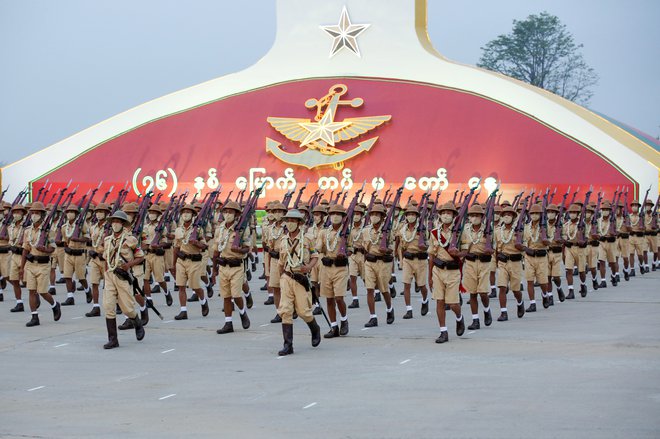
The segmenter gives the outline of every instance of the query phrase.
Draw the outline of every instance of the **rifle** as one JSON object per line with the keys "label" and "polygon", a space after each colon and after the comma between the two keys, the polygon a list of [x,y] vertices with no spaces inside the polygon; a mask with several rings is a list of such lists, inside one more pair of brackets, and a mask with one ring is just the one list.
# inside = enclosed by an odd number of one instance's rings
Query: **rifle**
{"label": "rifle", "polygon": [[175,195],[171,197],[169,202],[165,210],[161,216],[157,225],[154,230],[154,236],[152,240],[149,244],[151,248],[151,246],[156,247],[160,246],[160,242],[162,238],[163,232],[165,229],[165,225],[168,224],[168,221],[173,211],[175,200],[176,202],[177,196]]}
{"label": "rifle", "polygon": [[551,195],[550,196],[548,201],[547,204],[552,204],[554,197],[557,191],[557,188],[556,185]]}
{"label": "rifle", "polygon": [[586,241],[585,235],[586,227],[585,220],[586,210],[590,196],[592,192],[592,187],[590,187],[586,194],[584,203],[581,210],[578,222],[578,242],[584,244]]}
{"label": "rifle", "polygon": [[340,238],[339,245],[338,255],[345,257],[347,256],[347,241],[351,231],[353,220],[354,211],[358,203],[358,199],[364,188],[366,184],[366,180],[360,189],[357,190],[352,200],[347,209],[339,235]]}
{"label": "rifle", "polygon": [[[68,193],[64,200],[62,204],[63,209],[58,221],[56,230],[55,243],[62,243],[62,227],[66,219],[66,215],[64,214],[64,210],[68,207],[77,191],[79,186],[77,185],[72,192]],[[56,203],[53,207],[57,207]]]}
{"label": "rifle", "polygon": [[493,251],[492,242],[493,227],[494,209],[496,202],[496,197],[500,187],[499,184],[489,196],[486,202],[485,215],[484,237],[485,239],[485,248],[487,252]]}
{"label": "rifle", "polygon": [[133,227],[131,232],[138,240],[141,243],[144,221],[150,206],[150,201],[153,195],[151,191],[145,194],[138,208],[137,214],[135,215]]}
{"label": "rifle", "polygon": [[374,190],[371,195],[371,198],[369,204],[365,213],[365,217],[364,226],[366,226],[370,224],[370,217],[369,215],[372,209],[375,202],[378,191]]}
{"label": "rifle", "polygon": [[390,185],[386,191],[384,196],[383,199],[383,205],[385,206],[388,200],[388,197],[391,191],[392,186],[390,183]]}
{"label": "rifle", "polygon": [[[37,195],[34,201],[36,202],[41,201],[41,196],[46,187],[46,185],[48,185],[49,180],[47,179],[43,186],[38,190]],[[3,194],[4,196],[4,193]]]}
{"label": "rifle", "polygon": [[[123,194],[128,191],[124,188],[119,191],[115,200],[110,210],[110,216],[120,209]],[[109,236],[111,228],[111,222],[107,219],[104,225],[104,236]]]}
{"label": "rifle", "polygon": [[616,216],[617,206],[619,202],[621,196],[621,192],[617,186],[617,190],[615,193],[612,203],[612,207],[609,219],[608,235],[612,236],[616,236]]}
{"label": "rifle", "polygon": [[550,202],[554,196],[555,191],[556,193],[556,188],[549,198],[549,188],[547,188],[543,196],[542,205],[542,210],[540,220],[540,237],[542,241],[547,241],[547,207]]}
{"label": "rifle", "polygon": [[562,202],[560,206],[559,211],[556,216],[555,231],[553,239],[554,241],[559,242],[561,241],[562,227],[564,221],[564,217],[566,205],[566,201],[567,197],[570,192],[570,185],[566,192],[563,196]]}
{"label": "rifle", "polygon": [[[17,195],[12,203],[10,208],[10,212],[2,221],[2,225],[0,229],[0,240],[8,240],[8,228],[13,218],[11,213],[14,207],[19,204],[22,200],[27,194],[27,187]],[[3,196],[7,190],[8,189],[4,189]]]}
{"label": "rifle", "polygon": [[628,200],[628,188],[627,186],[624,195],[624,201],[623,212],[624,222],[625,226],[629,229],[631,228],[631,224],[629,214],[628,205],[629,207]]}
{"label": "rifle", "polygon": [[466,196],[466,202],[461,204],[461,207],[456,217],[452,226],[452,234],[449,246],[449,249],[456,249],[463,229],[469,206],[469,202],[474,193],[475,190],[478,185],[471,188]]}
{"label": "rifle", "polygon": [[391,206],[388,212],[384,222],[381,229],[382,231],[382,236],[380,246],[380,251],[384,253],[387,251],[390,237],[390,233],[393,225],[394,213],[399,201],[404,188],[402,185],[396,192]]}
{"label": "rifle", "polygon": [[570,202],[569,201],[569,206],[573,204],[575,201],[576,197],[580,190],[580,187],[578,187],[576,191],[573,194],[573,196]]}
{"label": "rifle", "polygon": [[432,208],[428,218],[427,230],[433,230],[434,226],[434,222],[433,222],[437,214],[439,199],[442,190],[438,190],[436,194],[435,200],[433,204],[433,208]]}
{"label": "rifle", "polygon": [[651,187],[649,185],[649,188],[646,192],[644,199],[640,207],[639,217],[641,222],[641,228],[645,230],[645,218],[644,207],[646,204]]}
{"label": "rifle", "polygon": [[514,197],[514,200],[512,204],[512,208],[515,210],[517,210],[518,205],[524,194],[526,190],[526,188],[524,188],[523,191],[522,191]]}
{"label": "rifle", "polygon": [[515,229],[516,239],[516,244],[522,245],[523,241],[523,233],[526,216],[529,205],[534,194],[533,189],[531,193],[524,198],[521,211],[518,218]]}
{"label": "rifle", "polygon": [[256,189],[252,195],[248,197],[245,208],[242,210],[241,215],[234,227],[235,233],[234,239],[232,243],[232,251],[239,251],[243,243],[243,234],[249,225],[251,218],[255,211],[258,199],[265,185],[265,181],[260,187]]}
{"label": "rifle", "polygon": [[344,206],[348,193],[348,190],[347,190],[343,192],[342,201],[341,200],[341,205]]}
{"label": "rifle", "polygon": [[10,187],[10,185],[8,185],[2,192],[0,196],[0,204],[1,204],[3,200],[6,193]]}
{"label": "rifle", "polygon": [[[459,197],[458,204],[460,204],[462,205],[464,193],[466,191],[462,190]],[[476,189],[476,185],[475,188],[470,189],[470,193],[471,191],[473,194],[474,190],[472,189]]]}
{"label": "rifle", "polygon": [[219,190],[214,190],[207,199],[205,203],[198,214],[193,223],[193,230],[191,234],[189,239],[192,241],[198,241],[199,229],[201,228],[205,228],[206,224],[206,218],[209,211],[213,212],[213,207],[217,198],[219,194]]}
{"label": "rifle", "polygon": [[152,300],[146,298],[145,294],[142,288],[141,288],[137,279],[130,270],[126,271],[117,268],[113,271],[117,276],[126,281],[132,286],[133,291],[133,295],[140,294],[145,300],[145,306],[149,308],[163,321],[163,317],[159,311],[155,307]]}
{"label": "rifle", "polygon": [[302,194],[306,188],[309,182],[309,178],[308,178],[305,184],[299,190],[293,207],[296,209],[298,209]]}
{"label": "rifle", "polygon": [[421,248],[427,248],[428,246],[426,234],[427,234],[428,224],[429,211],[428,206],[428,202],[431,194],[429,189],[429,192],[425,193],[420,201],[419,217],[418,222],[417,231],[419,235],[418,242],[418,246]]}
{"label": "rifle", "polygon": [[458,194],[459,190],[460,189],[456,189],[453,196],[452,202],[455,206],[456,202],[456,198]]}
{"label": "rifle", "polygon": [[100,188],[102,184],[102,180],[98,187],[93,190],[86,204],[82,208],[77,219],[76,218],[74,230],[72,236],[72,238],[76,239],[80,239],[81,232],[84,226],[85,218],[94,197],[96,193]]}
{"label": "rifle", "polygon": [[295,186],[294,188],[286,192],[284,197],[282,201],[282,203],[285,207],[287,210],[289,205],[294,191],[295,191]]}
{"label": "rifle", "polygon": [[600,190],[598,194],[597,204],[594,212],[592,216],[591,222],[590,235],[598,235],[598,231],[597,227],[599,216],[600,218],[601,210],[601,203],[603,198],[603,194]]}
{"label": "rifle", "polygon": [[71,183],[71,180],[68,185],[60,190],[57,200],[48,214],[42,223],[40,229],[40,233],[37,245],[39,247],[44,247],[48,241],[48,237],[50,229],[52,225],[53,219],[57,211],[57,208],[64,194],[68,188]]}
{"label": "rifle", "polygon": [[654,208],[651,215],[652,215],[651,228],[653,230],[657,230],[658,228],[658,214],[657,210],[660,203],[660,195],[659,195],[654,206]]}
{"label": "rifle", "polygon": [[108,197],[113,190],[114,189],[114,185],[112,185],[109,189],[104,195],[101,201],[100,200],[100,204],[105,203]]}

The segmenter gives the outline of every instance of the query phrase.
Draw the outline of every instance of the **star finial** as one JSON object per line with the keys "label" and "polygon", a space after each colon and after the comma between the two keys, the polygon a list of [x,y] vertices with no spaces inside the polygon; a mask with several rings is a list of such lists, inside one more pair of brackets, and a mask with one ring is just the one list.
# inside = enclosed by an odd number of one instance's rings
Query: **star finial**
{"label": "star finial", "polygon": [[329,34],[333,39],[332,47],[329,56],[332,57],[342,49],[347,48],[361,58],[361,56],[357,41],[357,37],[371,25],[369,24],[352,24],[345,5],[344,5],[337,25],[320,26],[320,28]]}

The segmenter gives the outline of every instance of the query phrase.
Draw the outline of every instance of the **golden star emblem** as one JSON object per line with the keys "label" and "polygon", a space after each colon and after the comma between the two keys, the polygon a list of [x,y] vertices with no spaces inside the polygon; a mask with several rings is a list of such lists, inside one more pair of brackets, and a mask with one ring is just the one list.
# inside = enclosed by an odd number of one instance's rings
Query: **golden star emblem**
{"label": "golden star emblem", "polygon": [[341,13],[339,21],[337,25],[320,26],[322,30],[323,30],[333,37],[333,42],[329,57],[332,57],[342,49],[347,48],[361,58],[361,56],[357,41],[357,37],[368,28],[371,24],[353,24],[350,19],[346,7],[344,6]]}
{"label": "golden star emblem", "polygon": [[334,136],[334,132],[346,127],[352,123],[350,122],[334,122],[332,111],[327,111],[319,122],[299,123],[300,126],[309,132],[301,143],[300,147],[303,147],[317,140],[322,140],[327,144],[333,146],[335,145]]}

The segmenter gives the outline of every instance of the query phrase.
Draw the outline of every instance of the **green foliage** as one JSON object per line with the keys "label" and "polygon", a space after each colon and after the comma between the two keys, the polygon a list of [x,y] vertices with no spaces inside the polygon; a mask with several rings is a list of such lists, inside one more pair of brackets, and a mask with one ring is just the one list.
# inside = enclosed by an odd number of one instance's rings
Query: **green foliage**
{"label": "green foliage", "polygon": [[482,55],[477,66],[498,72],[552,92],[572,101],[582,104],[587,104],[593,94],[591,87],[598,83],[598,76],[593,69],[587,65],[580,50],[584,46],[575,43],[572,35],[557,17],[546,12],[536,15],[531,15],[522,21],[514,20],[512,33],[499,36],[482,47]]}

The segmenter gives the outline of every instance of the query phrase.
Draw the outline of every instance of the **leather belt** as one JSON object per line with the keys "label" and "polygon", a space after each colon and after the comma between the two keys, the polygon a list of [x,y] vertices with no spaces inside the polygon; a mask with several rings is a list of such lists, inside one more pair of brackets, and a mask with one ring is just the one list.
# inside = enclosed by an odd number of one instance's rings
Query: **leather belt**
{"label": "leather belt", "polygon": [[522,254],[511,254],[509,255],[501,253],[497,253],[497,260],[503,262],[515,262],[522,261]]}
{"label": "leather belt", "polygon": [[72,256],[82,256],[85,252],[85,250],[83,249],[73,249],[66,247],[64,250],[65,253]]}
{"label": "leather belt", "polygon": [[531,257],[543,257],[547,256],[547,250],[543,249],[538,249],[534,250],[532,249],[528,249],[526,252],[527,255]]}
{"label": "leather belt", "polygon": [[404,258],[410,260],[418,259],[421,260],[427,260],[428,258],[428,253],[426,252],[416,252],[418,253],[410,252],[404,252],[403,255]]}
{"label": "leather belt", "polygon": [[321,260],[322,264],[327,267],[335,266],[338,267],[346,267],[348,264],[348,259],[346,258],[338,258],[323,257]]}
{"label": "leather belt", "polygon": [[184,260],[190,260],[196,262],[201,261],[202,259],[202,255],[200,254],[188,254],[184,252],[180,251],[179,251],[177,255],[178,258]]}
{"label": "leather belt", "polygon": [[562,247],[560,246],[550,247],[551,252],[556,253],[562,253]]}
{"label": "leather belt", "polygon": [[392,262],[395,258],[391,255],[382,255],[380,256],[374,255],[370,253],[366,253],[365,258],[366,261],[371,262],[376,262],[380,260],[387,263]]}
{"label": "leather belt", "polygon": [[241,266],[243,264],[243,260],[242,259],[232,258],[218,258],[217,263],[221,266],[227,266],[232,268]]}
{"label": "leather belt", "polygon": [[446,270],[457,270],[461,267],[460,266],[459,262],[455,261],[444,261],[438,258],[433,258],[433,263],[435,267]]}
{"label": "leather belt", "polygon": [[36,256],[31,254],[27,254],[26,260],[32,263],[43,264],[51,263],[50,262],[50,256]]}
{"label": "leather belt", "polygon": [[481,254],[476,254],[468,253],[465,257],[466,260],[473,262],[478,260],[481,262],[491,262],[493,256],[489,255]]}

